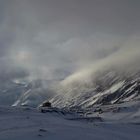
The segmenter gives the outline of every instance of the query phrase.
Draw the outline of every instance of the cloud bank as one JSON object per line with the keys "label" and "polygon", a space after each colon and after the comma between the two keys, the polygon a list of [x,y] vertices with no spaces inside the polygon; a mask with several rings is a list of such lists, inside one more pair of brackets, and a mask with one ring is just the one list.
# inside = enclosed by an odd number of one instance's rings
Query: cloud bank
{"label": "cloud bank", "polygon": [[[139,17],[139,8],[140,2],[134,0],[133,2],[129,0],[125,1],[106,0],[108,1],[97,0],[93,1],[89,0],[60,0],[59,2],[56,0],[17,0],[2,0],[0,3],[1,6],[0,10],[0,62],[1,68],[0,75],[5,75],[5,79],[9,79],[7,77],[34,79],[49,79],[58,80],[65,79],[67,76],[72,75],[77,71],[82,71],[87,67],[94,67],[96,70],[96,63],[110,63],[118,63],[116,62],[110,62],[114,56],[113,60],[121,61],[127,59],[127,54],[136,46],[132,38],[139,38],[139,26],[140,22]],[[121,51],[118,57],[116,53],[120,50],[123,50],[124,47],[126,51]],[[139,50],[137,46],[136,52],[139,53]],[[4,74],[5,70],[7,74]],[[123,45],[128,43],[128,45]],[[128,57],[132,57],[128,55]]]}

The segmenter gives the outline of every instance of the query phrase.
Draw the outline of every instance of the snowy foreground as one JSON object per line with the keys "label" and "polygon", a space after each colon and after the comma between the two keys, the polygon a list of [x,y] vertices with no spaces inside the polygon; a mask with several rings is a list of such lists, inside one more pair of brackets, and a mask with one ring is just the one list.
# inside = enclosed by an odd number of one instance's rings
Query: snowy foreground
{"label": "snowy foreground", "polygon": [[0,140],[54,140],[78,140],[76,139],[83,140],[139,140],[140,138],[140,124],[138,123],[127,122],[124,123],[116,121],[101,121],[92,119],[76,119],[76,116],[68,115],[69,116],[56,112],[52,112],[42,113],[35,109],[25,108],[0,107]]}

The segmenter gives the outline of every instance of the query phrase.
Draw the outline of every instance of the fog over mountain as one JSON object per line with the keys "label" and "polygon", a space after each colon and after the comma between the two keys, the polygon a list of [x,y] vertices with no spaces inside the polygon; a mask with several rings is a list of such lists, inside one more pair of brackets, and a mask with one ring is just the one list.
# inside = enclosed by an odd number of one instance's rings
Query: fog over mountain
{"label": "fog over mountain", "polygon": [[139,7],[140,5],[140,1],[136,0],[94,0],[95,1],[87,0],[13,0],[1,0],[0,3],[0,83],[4,84],[10,81],[28,81],[28,82],[39,79],[48,80],[62,84],[72,83],[78,81],[82,84],[84,80],[90,84],[96,76],[97,72],[113,68],[118,71],[128,73],[133,73],[139,70],[140,66],[139,59],[140,61],[140,27],[139,29],[140,21],[139,15],[140,11]]}

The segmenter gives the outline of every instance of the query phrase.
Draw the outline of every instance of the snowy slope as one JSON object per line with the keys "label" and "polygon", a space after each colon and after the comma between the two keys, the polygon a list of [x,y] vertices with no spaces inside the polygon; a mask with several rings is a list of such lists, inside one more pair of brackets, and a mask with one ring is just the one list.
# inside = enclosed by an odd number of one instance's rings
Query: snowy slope
{"label": "snowy slope", "polygon": [[65,80],[62,82],[67,84],[63,84],[57,89],[58,93],[55,97],[52,98],[51,102],[52,102],[54,106],[65,107],[78,107],[87,108],[91,107],[91,108],[96,105],[102,105],[115,104],[140,100],[140,73],[129,74],[125,73],[118,73],[115,71],[108,71],[101,73],[92,81],[88,83],[81,81],[71,81],[68,83],[66,83]]}
{"label": "snowy slope", "polygon": [[40,79],[36,80],[23,82],[23,81],[14,80],[6,81],[5,83],[1,83],[0,86],[0,105],[6,105],[11,106],[11,105],[15,106],[19,106],[23,105],[35,107],[39,104],[45,100],[51,98],[49,97],[53,96],[53,92],[47,88],[51,83],[52,85],[52,81],[45,80],[41,79],[41,80]]}
{"label": "snowy slope", "polygon": [[31,140],[31,139],[38,140],[65,140],[63,139],[72,140],[78,140],[76,139],[84,140],[88,139],[89,140],[94,140],[92,139],[99,140],[113,139],[116,140],[133,140],[131,139],[139,140],[140,134],[140,125],[138,125],[131,123],[120,123],[116,121],[114,122],[91,122],[79,120],[68,120],[64,118],[64,116],[57,113],[41,113],[34,109],[26,108],[12,108],[0,107],[0,140]]}
{"label": "snowy slope", "polygon": [[25,83],[17,83],[11,80],[12,81],[1,82],[0,85],[0,105],[12,105],[17,99],[18,101],[18,99],[22,94],[22,93],[26,92],[29,88],[27,84]]}

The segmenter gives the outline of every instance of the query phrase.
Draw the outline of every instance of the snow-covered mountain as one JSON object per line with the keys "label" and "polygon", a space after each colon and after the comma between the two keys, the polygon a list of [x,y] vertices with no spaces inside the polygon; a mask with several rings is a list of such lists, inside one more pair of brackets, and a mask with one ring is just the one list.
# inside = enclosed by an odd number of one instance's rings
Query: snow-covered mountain
{"label": "snow-covered mountain", "polygon": [[11,81],[2,82],[1,80],[0,87],[0,105],[12,105],[17,99],[18,101],[18,99],[22,94],[22,93],[26,92],[29,88],[29,87],[26,83],[22,82],[18,82],[14,81],[11,80]]}
{"label": "snow-covered mountain", "polygon": [[114,70],[110,71],[106,71],[100,72],[96,78],[95,77],[93,81],[88,82],[78,81],[71,82],[64,84],[60,85],[58,89],[58,94],[53,98],[52,98],[51,102],[53,102],[54,106],[65,107],[78,107],[87,108],[92,107],[95,105],[106,105],[133,101],[140,100],[140,74],[139,72],[133,73],[119,73]]}
{"label": "snow-covered mountain", "polygon": [[39,79],[37,80],[28,81],[16,80],[6,81],[5,83],[1,83],[0,88],[0,105],[17,106],[30,106],[34,107],[39,106],[37,105],[41,103],[45,100],[48,99],[53,96],[53,92],[47,88],[51,83],[52,85],[52,81],[45,80]]}
{"label": "snow-covered mountain", "polygon": [[30,82],[29,84],[28,82],[28,90],[25,91],[27,92],[22,93],[20,97],[14,102],[13,106],[29,106],[36,107],[45,100],[49,100],[54,94],[48,87],[50,85],[52,85],[52,81],[44,80],[42,80],[38,79],[40,80],[35,80]]}
{"label": "snow-covered mountain", "polygon": [[23,106],[24,105],[29,106],[36,107],[45,100],[49,100],[51,101],[53,106],[62,108],[66,107],[69,108],[73,107],[82,108],[91,108],[98,105],[98,106],[105,105],[117,104],[127,102],[136,101],[140,100],[140,72],[130,73],[125,72],[121,73],[113,69],[100,72],[102,71],[98,71],[98,74],[96,73],[97,76],[93,78],[91,76],[89,79],[85,79],[88,77],[81,78],[77,81],[66,79],[60,82],[59,84],[53,81],[44,80],[38,79],[40,80],[35,80],[28,82],[14,81],[10,81],[5,84],[1,84],[0,89],[0,104],[3,105]]}

